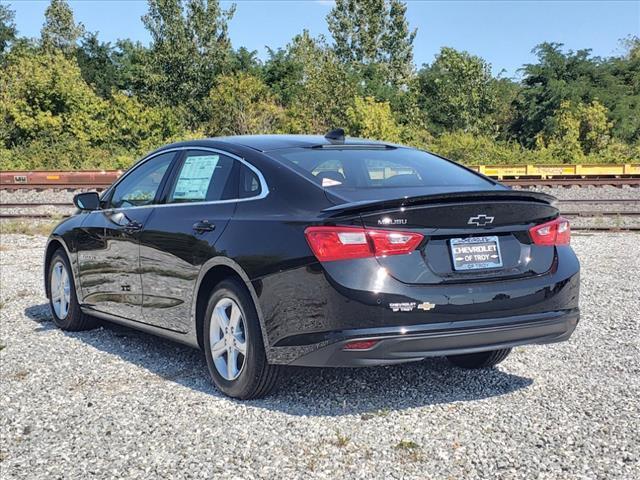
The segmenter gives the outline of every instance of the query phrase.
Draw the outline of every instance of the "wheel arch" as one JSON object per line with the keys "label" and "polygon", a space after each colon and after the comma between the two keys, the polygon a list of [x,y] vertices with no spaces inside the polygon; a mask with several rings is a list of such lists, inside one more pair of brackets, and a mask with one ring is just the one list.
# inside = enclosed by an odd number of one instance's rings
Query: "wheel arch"
{"label": "wheel arch", "polygon": [[211,293],[218,284],[222,281],[229,278],[236,278],[243,284],[249,293],[253,301],[258,317],[265,347],[268,345],[262,314],[258,298],[258,293],[253,283],[249,278],[240,265],[227,257],[214,257],[204,264],[201,270],[196,283],[192,306],[191,317],[193,320],[193,326],[199,347],[203,349],[204,316],[209,298]]}
{"label": "wheel arch", "polygon": [[56,251],[62,249],[70,263],[76,292],[76,298],[81,299],[78,282],[77,267],[76,258],[71,253],[63,238],[59,236],[53,236],[48,239],[45,249],[44,260],[44,272],[43,272],[45,292],[46,297],[49,298],[49,270],[51,261]]}

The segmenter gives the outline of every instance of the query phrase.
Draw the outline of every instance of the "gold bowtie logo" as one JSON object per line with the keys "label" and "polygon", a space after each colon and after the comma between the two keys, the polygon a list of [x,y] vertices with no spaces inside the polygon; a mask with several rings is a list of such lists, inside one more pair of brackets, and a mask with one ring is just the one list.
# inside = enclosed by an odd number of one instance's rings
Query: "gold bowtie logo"
{"label": "gold bowtie logo", "polygon": [[427,302],[423,302],[423,303],[417,305],[417,308],[422,310],[427,311],[432,310],[435,306],[435,304]]}

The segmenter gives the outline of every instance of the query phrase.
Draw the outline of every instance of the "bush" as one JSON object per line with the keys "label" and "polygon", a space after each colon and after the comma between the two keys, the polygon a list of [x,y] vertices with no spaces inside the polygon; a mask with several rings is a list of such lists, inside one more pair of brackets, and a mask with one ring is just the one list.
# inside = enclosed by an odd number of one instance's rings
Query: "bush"
{"label": "bush", "polygon": [[562,149],[560,145],[556,143],[549,146],[540,146],[535,149],[526,149],[514,142],[504,142],[496,141],[489,137],[460,132],[442,134],[428,143],[427,149],[445,157],[470,165],[506,165],[529,164],[576,164],[587,163],[591,164],[608,163],[616,164],[625,163],[640,163],[640,145],[632,146],[616,141],[610,141],[608,145],[598,153],[584,155],[581,150]]}
{"label": "bush", "polygon": [[486,136],[460,132],[446,133],[436,138],[428,145],[428,149],[443,156],[463,163],[476,165],[481,164],[516,164],[527,163],[529,160],[527,151],[515,143],[498,142]]}

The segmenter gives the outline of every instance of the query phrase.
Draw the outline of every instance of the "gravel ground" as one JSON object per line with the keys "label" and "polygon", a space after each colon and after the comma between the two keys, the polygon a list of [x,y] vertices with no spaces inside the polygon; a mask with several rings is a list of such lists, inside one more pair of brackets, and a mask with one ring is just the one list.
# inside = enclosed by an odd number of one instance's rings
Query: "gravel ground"
{"label": "gravel ground", "polygon": [[4,235],[0,245],[1,275],[0,344],[0,477],[40,479],[131,478],[532,478],[640,478],[640,328],[640,285],[639,234],[576,234],[573,244],[583,264],[582,321],[569,343],[519,348],[497,369],[479,372],[460,371],[439,358],[411,365],[348,370],[314,369],[292,370],[277,393],[262,401],[240,402],[223,397],[208,381],[204,357],[197,351],[125,329],[110,327],[70,335],[53,328],[42,291],[41,266],[44,238]]}
{"label": "gravel ground", "polygon": [[621,187],[604,186],[600,187],[596,186],[586,186],[580,187],[576,186],[568,187],[537,187],[530,189],[533,191],[538,191],[552,195],[561,200],[570,199],[634,199],[640,198],[640,188],[626,185]]}

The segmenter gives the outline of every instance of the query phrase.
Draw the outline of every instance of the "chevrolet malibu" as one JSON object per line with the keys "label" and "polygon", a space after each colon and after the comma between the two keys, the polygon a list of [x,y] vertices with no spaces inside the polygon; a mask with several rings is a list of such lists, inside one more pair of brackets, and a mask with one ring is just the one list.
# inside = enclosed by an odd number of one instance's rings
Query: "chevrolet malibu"
{"label": "chevrolet malibu", "polygon": [[559,215],[553,197],[540,193],[512,190],[461,165],[421,150],[378,142],[346,138],[340,128],[322,136],[243,136],[215,138],[168,145],[144,157],[103,193],[84,192],[73,198],[78,211],[53,229],[45,252],[45,285],[55,325],[69,332],[92,328],[100,319],[121,324],[203,349],[214,385],[229,396],[246,399],[264,396],[273,389],[285,366],[354,367],[417,361],[434,356],[446,356],[457,368],[489,368],[504,360],[514,346],[568,340],[578,323],[579,263],[570,246],[570,223]]}

